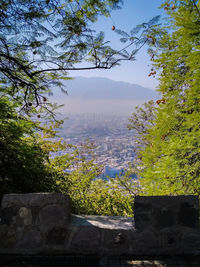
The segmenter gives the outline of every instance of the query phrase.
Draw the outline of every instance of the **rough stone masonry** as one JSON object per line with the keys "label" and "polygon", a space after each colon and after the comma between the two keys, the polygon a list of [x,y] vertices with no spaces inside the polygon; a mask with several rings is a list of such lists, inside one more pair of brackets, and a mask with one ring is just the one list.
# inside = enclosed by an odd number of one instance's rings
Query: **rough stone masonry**
{"label": "rough stone masonry", "polygon": [[76,255],[123,256],[132,257],[140,255],[145,256],[173,256],[177,255],[200,256],[200,251],[199,206],[199,201],[197,196],[166,196],[144,197],[136,197],[134,204],[134,218],[102,216],[82,216],[71,214],[70,209],[70,200],[67,195],[55,193],[33,193],[29,194],[12,194],[4,195],[1,205],[0,214],[0,255]]}

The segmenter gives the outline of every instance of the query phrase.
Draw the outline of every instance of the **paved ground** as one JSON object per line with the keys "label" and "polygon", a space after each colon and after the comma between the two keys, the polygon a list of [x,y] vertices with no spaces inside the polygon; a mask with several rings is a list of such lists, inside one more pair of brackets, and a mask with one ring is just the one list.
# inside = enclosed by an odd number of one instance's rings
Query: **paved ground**
{"label": "paved ground", "polygon": [[0,258],[0,267],[59,267],[200,267],[200,259],[194,258],[190,259],[190,258],[163,259],[155,260],[137,260],[125,259],[113,257],[82,257],[55,257],[23,257],[24,258],[6,256]]}

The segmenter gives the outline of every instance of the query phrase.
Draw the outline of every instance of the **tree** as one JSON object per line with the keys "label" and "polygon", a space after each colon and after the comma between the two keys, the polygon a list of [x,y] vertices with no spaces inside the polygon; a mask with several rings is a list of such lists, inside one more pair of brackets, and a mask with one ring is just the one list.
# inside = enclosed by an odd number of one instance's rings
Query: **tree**
{"label": "tree", "polygon": [[[85,1],[71,0],[60,1],[56,0],[2,0],[0,4],[0,130],[0,177],[1,187],[0,194],[14,192],[21,193],[43,191],[59,191],[68,193],[72,198],[74,211],[89,213],[94,212],[108,214],[122,214],[124,206],[130,214],[130,199],[124,191],[115,187],[111,181],[104,184],[95,178],[99,171],[99,166],[92,160],[88,162],[84,157],[80,160],[81,151],[75,148],[74,152],[67,153],[63,156],[52,159],[52,152],[59,150],[65,150],[67,146],[63,141],[52,139],[56,133],[53,126],[46,127],[35,120],[42,117],[45,110],[54,116],[55,106],[48,102],[47,96],[55,86],[60,86],[63,91],[61,79],[70,79],[68,75],[68,70],[97,69],[108,69],[119,64],[120,60],[134,60],[137,52],[148,40],[146,33],[150,31],[157,18],[147,23],[139,25],[128,34],[114,27],[111,28],[122,36],[121,41],[128,44],[118,51],[109,46],[109,42],[105,42],[103,32],[97,33],[92,30],[92,24],[97,20],[98,16],[110,16],[110,11],[120,6],[120,0],[89,0]],[[66,168],[71,167],[78,162],[78,169],[73,170],[71,174],[66,173]]]}
{"label": "tree", "polygon": [[150,100],[150,101],[143,104],[143,107],[137,106],[135,107],[135,111],[134,111],[129,119],[129,123],[127,126],[128,130],[133,130],[138,143],[138,146],[143,146],[147,145],[148,140],[145,140],[147,135],[148,135],[148,128],[155,125],[153,121],[155,118],[156,109],[155,104],[153,100]]}
{"label": "tree", "polygon": [[154,125],[148,128],[148,133],[145,138],[147,140],[147,144],[140,152],[142,172],[140,173],[141,177],[141,182],[145,188],[144,193],[153,195],[158,194],[200,194],[200,148],[199,144],[200,136],[200,58],[199,50],[200,38],[199,24],[200,20],[200,5],[199,1],[186,0],[182,1],[165,1],[161,7],[164,7],[168,15],[168,26],[160,29],[162,34],[152,36],[155,40],[155,46],[149,50],[154,59],[154,67],[159,73],[159,90],[162,94],[163,98],[157,102],[158,106],[155,119],[153,121]]}
{"label": "tree", "polygon": [[[94,145],[89,142],[83,144],[79,147],[68,144],[63,140],[56,137],[57,129],[59,126],[59,122],[47,126],[33,121],[18,114],[16,110],[19,104],[11,102],[6,96],[0,98],[0,189],[0,198],[7,193],[51,192],[58,192],[67,193],[70,197],[72,201],[72,212],[80,214],[117,215],[132,215],[132,205],[133,197],[124,185],[123,186],[113,179],[106,181],[97,178],[102,171],[102,167],[95,162],[94,151]],[[54,156],[52,155],[60,151],[64,154],[60,156]]]}
{"label": "tree", "polygon": [[[63,193],[67,193],[70,197],[72,201],[72,211],[77,214],[109,215],[128,216],[132,216],[132,206],[134,193],[130,192],[130,188],[135,189],[135,185],[130,186],[127,188],[128,181],[123,180],[123,185],[121,180],[111,178],[104,180],[98,177],[103,171],[103,167],[96,163],[96,160],[94,155],[95,147],[91,142],[87,141],[86,143],[82,143],[79,147],[66,144],[66,150],[64,154],[51,159],[51,166],[60,174],[60,178],[56,180],[58,190]],[[70,170],[70,172],[66,172],[66,169]]]}
{"label": "tree", "polygon": [[6,193],[19,193],[49,191],[56,191],[56,181],[57,175],[54,169],[49,167],[48,160],[48,151],[42,148],[42,144],[35,131],[40,127],[38,123],[35,123],[29,119],[20,116],[15,110],[17,107],[17,103],[13,103],[6,97],[1,97],[0,100],[0,186],[0,197]]}
{"label": "tree", "polygon": [[[12,0],[8,1],[4,0],[0,2],[0,76],[1,84],[0,95],[5,94],[15,100],[20,101],[23,106],[23,110],[28,112],[35,108],[41,108],[49,110],[50,104],[47,100],[46,93],[50,92],[52,87],[59,86],[63,89],[61,79],[69,79],[68,74],[68,70],[99,69],[109,69],[119,64],[120,60],[133,60],[138,49],[146,43],[147,39],[141,31],[144,27],[145,33],[151,29],[154,21],[140,25],[130,36],[126,34],[126,38],[120,38],[124,42],[129,41],[129,44],[118,51],[110,47],[107,41],[105,42],[103,32],[97,33],[91,29],[92,24],[97,20],[98,16],[110,16],[110,10],[120,7],[120,0],[89,0],[85,1],[67,0],[61,2],[56,0]],[[111,28],[123,36],[125,32]],[[134,46],[134,51],[127,51],[127,48]],[[140,31],[142,33],[138,36],[133,36]]]}

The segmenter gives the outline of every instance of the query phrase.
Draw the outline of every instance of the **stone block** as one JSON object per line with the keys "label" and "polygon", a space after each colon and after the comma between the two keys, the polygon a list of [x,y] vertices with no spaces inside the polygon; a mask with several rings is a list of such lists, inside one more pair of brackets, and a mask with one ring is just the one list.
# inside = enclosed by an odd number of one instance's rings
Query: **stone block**
{"label": "stone block", "polygon": [[19,236],[19,240],[18,247],[26,250],[37,249],[42,246],[43,241],[42,236],[39,230],[37,229],[29,228],[31,229],[26,229],[20,233],[22,234]]}
{"label": "stone block", "polygon": [[17,240],[17,236],[16,229],[11,227],[8,227],[4,225],[0,225],[0,248],[11,248],[15,247]]}
{"label": "stone block", "polygon": [[31,209],[25,207],[21,207],[21,208],[13,206],[14,207],[10,207],[2,209],[0,213],[0,217],[1,221],[0,220],[0,225],[6,225],[12,227],[17,227],[15,228],[21,227],[19,228],[24,227],[32,224],[32,214]]}
{"label": "stone block", "polygon": [[19,216],[23,221],[24,226],[27,226],[32,224],[32,214],[31,209],[25,207],[21,207],[18,212]]}
{"label": "stone block", "polygon": [[68,233],[67,229],[61,228],[54,228],[52,229],[46,233],[45,239],[45,243],[48,245],[64,245],[65,243],[66,238]]}
{"label": "stone block", "polygon": [[154,248],[153,249],[158,247],[158,240],[155,232],[151,230],[143,230],[145,231],[137,232],[133,232],[131,236],[130,234],[130,245],[133,251],[136,251],[137,253],[140,251],[145,251],[145,255],[147,251],[152,248]]}
{"label": "stone block", "polygon": [[4,195],[2,200],[1,207],[2,209],[5,208],[16,206],[23,207],[33,206],[37,206],[41,207],[46,206],[50,204],[62,204],[68,206],[69,209],[70,205],[70,200],[68,195],[59,193],[28,193],[26,194],[6,194]]}
{"label": "stone block", "polygon": [[81,252],[84,250],[96,250],[96,248],[100,246],[101,237],[100,230],[97,228],[93,226],[85,226],[81,227],[72,240],[72,244],[71,242],[72,247],[76,248],[80,250],[79,252]]}
{"label": "stone block", "polygon": [[119,255],[128,254],[130,245],[130,239],[131,231],[133,230],[127,230],[129,231],[123,229],[119,230],[113,229],[103,229],[102,232],[103,241],[102,244],[102,250],[103,250],[105,254],[115,254]]}
{"label": "stone block", "polygon": [[0,224],[2,225],[6,224],[4,225],[11,226],[15,226],[16,224],[17,217],[18,213],[18,208],[14,206],[15,207],[7,207],[9,208],[0,209]]}
{"label": "stone block", "polygon": [[46,206],[40,210],[39,215],[39,217],[40,225],[42,229],[47,230],[56,226],[63,226],[67,223],[69,215],[67,212],[68,212],[64,206],[56,204],[52,204],[54,205],[50,205]]}
{"label": "stone block", "polygon": [[134,206],[134,211],[135,225],[136,229],[141,230],[147,229],[152,227],[159,230],[168,227],[177,226],[177,225],[186,227],[197,228],[199,225],[199,200],[197,196],[192,196],[151,196],[150,197],[144,196],[139,196],[135,197]]}
{"label": "stone block", "polygon": [[13,226],[21,227],[34,226],[41,226],[42,231],[47,231],[51,228],[55,226],[67,225],[70,217],[70,200],[68,196],[63,194],[55,193],[31,193],[29,194],[8,194],[3,196],[0,215],[1,223]]}

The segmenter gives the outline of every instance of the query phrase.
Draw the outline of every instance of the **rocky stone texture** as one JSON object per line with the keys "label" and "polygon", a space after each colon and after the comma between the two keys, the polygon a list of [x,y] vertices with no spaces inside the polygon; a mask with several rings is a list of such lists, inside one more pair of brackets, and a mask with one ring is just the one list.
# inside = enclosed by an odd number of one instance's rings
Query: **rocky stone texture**
{"label": "rocky stone texture", "polygon": [[137,196],[135,199],[134,205],[135,219],[136,229],[143,230],[152,227],[159,230],[167,227],[178,226],[182,226],[186,227],[195,228],[199,227],[199,201],[197,196],[149,196],[151,197],[143,196]]}
{"label": "rocky stone texture", "polygon": [[54,193],[37,194],[15,195],[13,194],[4,196],[0,213],[0,254],[25,255],[82,255],[117,256],[126,256],[126,257],[162,255],[170,256],[175,255],[185,255],[196,256],[200,255],[200,230],[198,227],[198,199],[192,196],[174,197],[137,197],[135,201],[135,215],[136,223],[132,218],[100,216],[90,216],[70,215],[70,201],[68,196]]}
{"label": "rocky stone texture", "polygon": [[70,200],[67,195],[54,193],[33,193],[29,194],[12,194],[4,195],[1,206],[0,215],[0,240],[4,240],[0,244],[0,253],[21,253],[28,254],[40,252],[45,250],[45,244],[51,245],[63,244],[66,235],[66,231],[70,218]]}

